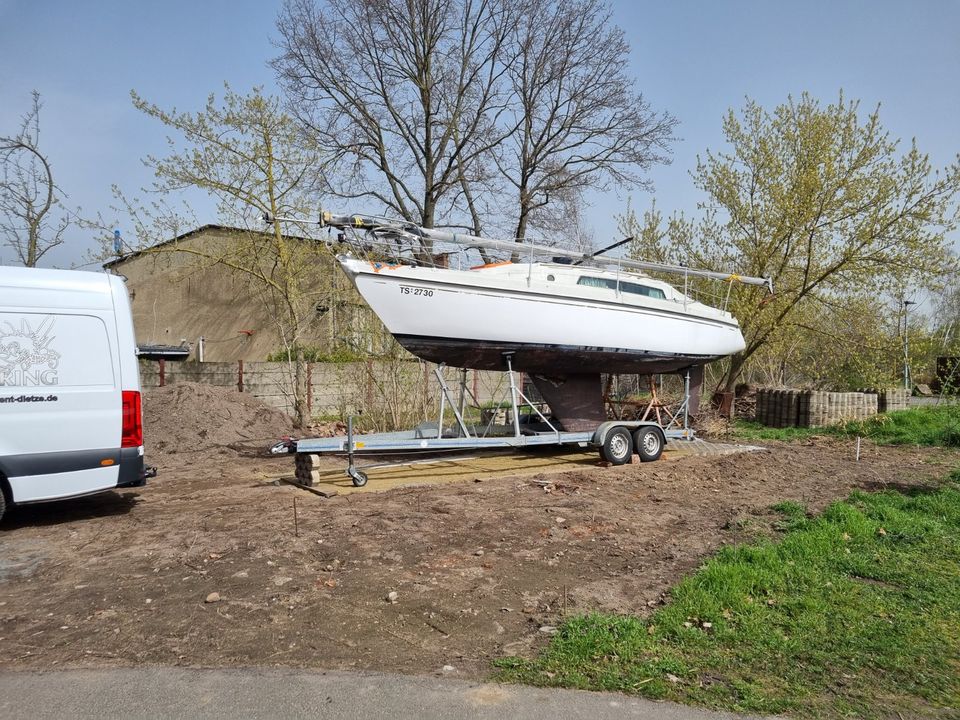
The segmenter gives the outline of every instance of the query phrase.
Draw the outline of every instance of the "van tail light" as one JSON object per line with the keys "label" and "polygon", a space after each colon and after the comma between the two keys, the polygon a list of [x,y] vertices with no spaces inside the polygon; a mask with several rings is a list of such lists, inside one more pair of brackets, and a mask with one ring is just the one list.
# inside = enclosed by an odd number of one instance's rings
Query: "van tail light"
{"label": "van tail light", "polygon": [[121,448],[131,448],[143,445],[142,411],[141,404],[141,393],[137,391],[131,391],[123,390],[122,395],[122,425]]}

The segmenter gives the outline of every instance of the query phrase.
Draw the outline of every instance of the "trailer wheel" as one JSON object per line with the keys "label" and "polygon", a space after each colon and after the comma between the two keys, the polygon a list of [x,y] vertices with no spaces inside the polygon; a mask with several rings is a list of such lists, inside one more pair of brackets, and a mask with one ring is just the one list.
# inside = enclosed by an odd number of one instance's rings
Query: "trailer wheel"
{"label": "trailer wheel", "polygon": [[662,431],[655,427],[641,427],[635,431],[633,438],[637,453],[642,461],[646,462],[655,461],[659,459],[664,449],[665,441]]}
{"label": "trailer wheel", "polygon": [[356,487],[362,487],[366,485],[369,477],[364,472],[351,467],[347,471],[348,475],[351,477],[353,485]]}
{"label": "trailer wheel", "polygon": [[611,430],[606,436],[600,450],[600,454],[602,459],[609,462],[613,465],[623,465],[630,461],[633,451],[633,441],[630,433],[626,428],[618,427]]}

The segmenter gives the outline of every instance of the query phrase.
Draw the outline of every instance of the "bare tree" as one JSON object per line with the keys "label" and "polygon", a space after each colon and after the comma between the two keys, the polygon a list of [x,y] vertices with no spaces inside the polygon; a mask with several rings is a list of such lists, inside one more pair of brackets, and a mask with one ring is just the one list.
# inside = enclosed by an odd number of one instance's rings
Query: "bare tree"
{"label": "bare tree", "polygon": [[33,91],[31,109],[24,116],[18,133],[13,136],[0,136],[0,164],[3,168],[0,183],[0,234],[5,245],[13,249],[19,261],[26,267],[34,267],[48,251],[64,242],[64,234],[71,222],[68,215],[61,213],[63,194],[55,184],[50,159],[39,149],[40,129],[39,117],[42,106],[39,92]]}
{"label": "bare tree", "polygon": [[339,198],[373,200],[387,212],[431,228],[437,222],[463,221],[476,234],[486,226],[522,238],[530,225],[551,231],[568,224],[570,206],[579,205],[587,188],[645,187],[644,173],[652,164],[669,160],[667,149],[676,121],[668,114],[653,111],[627,74],[629,48],[622,31],[612,24],[606,0],[349,0],[287,0],[278,20],[280,56],[273,63],[297,116],[333,155],[332,162],[350,170],[325,188]]}
{"label": "bare tree", "polygon": [[[510,36],[518,59],[508,68],[517,130],[510,135],[510,148],[501,160],[501,172],[516,192],[517,212],[516,239],[522,239],[537,216],[553,199],[579,197],[588,188],[603,188],[612,183],[618,186],[645,187],[649,184],[641,174],[654,164],[669,162],[668,148],[677,121],[666,112],[655,113],[627,74],[629,47],[622,30],[611,23],[610,10],[603,0],[524,0],[523,11]],[[540,222],[548,229],[557,224],[544,212]]]}
{"label": "bare tree", "polygon": [[508,0],[329,0],[319,7],[314,0],[287,0],[278,20],[280,55],[273,63],[296,114],[316,138],[319,145],[331,150],[331,161],[350,170],[341,177],[324,177],[328,192],[346,199],[366,198],[404,219],[429,227],[449,214],[457,198],[469,197],[471,178],[469,174],[504,136],[498,124],[507,104],[501,79],[508,65],[502,57],[513,16]]}

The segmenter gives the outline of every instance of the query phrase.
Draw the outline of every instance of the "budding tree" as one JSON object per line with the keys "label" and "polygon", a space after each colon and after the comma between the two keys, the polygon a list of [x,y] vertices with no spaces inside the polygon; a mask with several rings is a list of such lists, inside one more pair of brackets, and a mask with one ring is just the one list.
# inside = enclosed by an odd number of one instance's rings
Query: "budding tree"
{"label": "budding tree", "polygon": [[[862,117],[858,103],[841,97],[826,107],[806,93],[769,111],[750,99],[738,113],[731,110],[722,122],[728,149],[707,152],[694,171],[694,184],[706,194],[704,217],[694,221],[678,214],[666,222],[656,212],[639,219],[633,212],[621,219],[624,232],[639,239],[634,251],[688,264],[734,270],[750,275],[771,277],[777,294],[768,297],[762,288],[745,286],[731,295],[730,310],[739,318],[747,348],[732,358],[719,384],[722,389],[732,390],[746,363],[758,351],[802,326],[809,333],[832,326],[818,317],[856,317],[851,310],[858,302],[882,303],[905,287],[935,287],[955,261],[948,238],[958,223],[956,200],[960,187],[960,161],[935,172],[930,161],[913,143],[904,148],[882,128],[878,109]],[[827,347],[832,341],[826,332],[818,339]]]}
{"label": "budding tree", "polygon": [[[155,199],[148,208],[138,207],[139,231],[148,233],[151,225],[142,219],[152,217],[154,227],[166,228],[183,225],[168,210],[183,190],[199,189],[216,199],[221,219],[257,230],[233,234],[228,242],[201,247],[177,243],[160,245],[152,251],[192,254],[200,265],[219,265],[249,281],[250,290],[266,304],[275,319],[289,368],[289,388],[296,422],[301,425],[307,421],[306,388],[306,362],[302,352],[302,340],[316,312],[310,289],[316,269],[313,244],[288,238],[276,217],[305,217],[312,203],[306,178],[320,163],[320,155],[302,135],[294,119],[283,111],[278,100],[256,89],[244,96],[228,89],[220,102],[211,94],[204,110],[195,113],[164,110],[133,93],[134,106],[172,131],[169,155],[145,158],[145,163],[155,171],[156,179],[151,191]],[[265,226],[262,221],[265,214],[274,219]],[[157,236],[154,241],[170,239]]]}

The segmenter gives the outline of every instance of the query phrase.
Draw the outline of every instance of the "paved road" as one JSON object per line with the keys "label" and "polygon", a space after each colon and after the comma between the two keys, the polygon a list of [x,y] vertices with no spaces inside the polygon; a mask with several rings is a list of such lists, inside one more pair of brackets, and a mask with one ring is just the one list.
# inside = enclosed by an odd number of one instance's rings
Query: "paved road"
{"label": "paved road", "polygon": [[176,668],[143,668],[38,672],[0,672],[0,718],[72,719],[121,717],[127,720],[146,718],[304,718],[352,720],[362,718],[405,719],[485,719],[604,720],[608,718],[638,718],[644,720],[731,720],[744,717],[726,713],[714,713],[674,704],[652,702],[616,694],[543,689],[485,684],[442,678],[342,672],[314,672],[280,669],[200,670]]}

